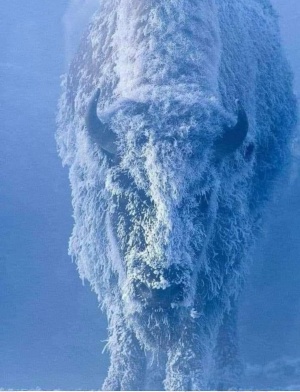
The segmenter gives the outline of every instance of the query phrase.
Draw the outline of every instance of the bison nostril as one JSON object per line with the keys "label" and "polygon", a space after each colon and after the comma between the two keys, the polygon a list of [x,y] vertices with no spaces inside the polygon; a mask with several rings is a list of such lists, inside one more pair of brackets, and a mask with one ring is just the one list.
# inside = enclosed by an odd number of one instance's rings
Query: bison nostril
{"label": "bison nostril", "polygon": [[151,300],[152,298],[153,305],[157,304],[158,305],[163,305],[168,306],[172,304],[173,303],[178,303],[182,301],[183,301],[184,297],[183,286],[178,284],[177,284],[169,286],[165,289],[155,289],[151,290],[152,296]]}
{"label": "bison nostril", "polygon": [[151,296],[151,291],[146,284],[142,282],[139,282],[135,284],[135,295],[139,298],[150,298]]}
{"label": "bison nostril", "polygon": [[135,284],[135,289],[134,294],[137,299],[142,302],[146,303],[152,307],[159,306],[168,307],[172,304],[182,302],[184,298],[184,288],[182,284],[174,284],[164,289],[153,288],[149,288],[144,282],[140,282]]}

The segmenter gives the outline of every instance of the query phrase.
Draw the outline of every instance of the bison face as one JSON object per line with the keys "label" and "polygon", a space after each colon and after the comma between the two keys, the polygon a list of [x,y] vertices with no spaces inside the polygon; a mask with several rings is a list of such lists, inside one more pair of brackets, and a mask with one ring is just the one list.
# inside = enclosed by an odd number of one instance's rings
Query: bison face
{"label": "bison face", "polygon": [[98,89],[87,108],[86,126],[91,142],[96,144],[106,158],[107,164],[106,186],[108,197],[108,208],[106,221],[107,235],[118,249],[121,266],[119,266],[119,285],[128,317],[138,321],[137,325],[153,321],[152,333],[157,334],[155,327],[157,319],[163,316],[166,323],[174,323],[179,316],[191,314],[195,301],[196,282],[207,267],[205,250],[212,234],[218,206],[218,193],[222,162],[242,145],[247,134],[248,126],[247,117],[241,105],[237,102],[237,124],[232,126],[224,126],[225,117],[212,99],[202,111],[195,105],[187,108],[175,102],[169,108],[161,108],[157,103],[143,104],[132,102],[121,105],[111,113],[106,123],[102,122],[97,115],[97,104],[99,97]]}

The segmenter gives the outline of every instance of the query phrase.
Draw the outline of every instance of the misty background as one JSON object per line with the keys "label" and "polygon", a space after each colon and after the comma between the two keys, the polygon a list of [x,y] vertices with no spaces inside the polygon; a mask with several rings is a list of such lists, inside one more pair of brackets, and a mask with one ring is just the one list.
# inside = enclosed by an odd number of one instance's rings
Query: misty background
{"label": "misty background", "polygon": [[[3,0],[0,5],[0,239],[0,387],[7,389],[99,389],[107,371],[107,355],[101,353],[105,346],[106,322],[98,307],[96,296],[79,279],[75,266],[67,254],[68,241],[73,225],[70,191],[66,170],[62,168],[57,154],[54,136],[56,107],[60,91],[60,77],[66,70],[89,18],[97,7],[98,0],[45,0]],[[240,329],[241,349],[253,377],[262,389],[267,381],[263,371],[277,360],[285,361],[288,367],[286,382],[300,381],[293,366],[300,357],[300,181],[296,164],[290,180],[290,187],[279,188],[276,200],[269,209],[265,235],[259,242],[248,283],[241,300]],[[284,45],[295,74],[295,92],[300,97],[300,0],[272,0],[279,13]],[[295,145],[295,156],[299,155]]]}

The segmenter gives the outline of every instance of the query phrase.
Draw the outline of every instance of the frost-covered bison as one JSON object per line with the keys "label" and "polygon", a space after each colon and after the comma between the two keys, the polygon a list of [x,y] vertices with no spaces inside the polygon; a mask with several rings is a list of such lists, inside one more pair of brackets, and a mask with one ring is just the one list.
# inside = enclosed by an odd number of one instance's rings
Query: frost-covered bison
{"label": "frost-covered bison", "polygon": [[261,211],[283,166],[288,160],[290,141],[295,122],[295,103],[291,85],[291,76],[281,50],[276,16],[268,0],[103,0],[89,27],[67,75],[61,100],[57,138],[61,158],[70,168],[75,224],[70,244],[70,253],[76,260],[81,278],[89,281],[107,315],[109,328],[110,369],[103,388],[111,390],[163,389],[180,390],[235,387],[240,370],[238,358],[235,326],[237,299],[244,279],[251,246],[260,226]]}

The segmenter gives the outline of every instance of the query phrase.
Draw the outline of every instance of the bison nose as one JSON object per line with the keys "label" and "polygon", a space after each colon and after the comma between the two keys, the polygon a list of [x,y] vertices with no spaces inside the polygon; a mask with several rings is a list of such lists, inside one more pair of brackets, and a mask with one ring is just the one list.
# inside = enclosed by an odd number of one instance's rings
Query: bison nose
{"label": "bison nose", "polygon": [[182,284],[173,284],[168,287],[164,289],[160,288],[151,288],[147,285],[145,283],[139,282],[140,283],[135,285],[135,298],[140,301],[145,305],[153,308],[157,307],[161,307],[166,308],[179,303],[184,300],[184,288]]}
{"label": "bison nose", "polygon": [[184,297],[184,290],[183,285],[178,284],[174,284],[164,289],[152,289],[151,292],[151,301],[150,299],[151,306],[155,306],[168,307],[174,304],[177,304],[183,301]]}

